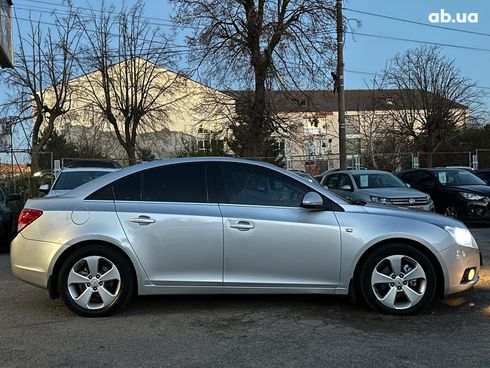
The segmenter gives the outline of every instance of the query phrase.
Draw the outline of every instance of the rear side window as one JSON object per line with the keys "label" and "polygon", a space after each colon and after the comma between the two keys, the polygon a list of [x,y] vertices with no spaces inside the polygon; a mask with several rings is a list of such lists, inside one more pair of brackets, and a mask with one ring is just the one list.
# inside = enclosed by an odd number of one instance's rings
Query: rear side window
{"label": "rear side window", "polygon": [[221,178],[218,182],[221,187],[224,183],[224,188],[218,187],[218,193],[220,202],[225,203],[254,205],[275,206],[299,207],[304,196],[309,191],[309,188],[294,180],[269,169],[253,165],[241,164],[221,164],[219,169]]}
{"label": "rear side window", "polygon": [[188,164],[180,164],[158,167],[133,174],[120,179],[106,186],[91,194],[87,199],[90,200],[103,200],[136,201],[171,202],[179,202],[208,203],[208,195],[206,183],[206,169],[204,164],[198,163],[190,163]]}
{"label": "rear side window", "polygon": [[112,184],[109,184],[98,190],[90,195],[85,199],[89,200],[113,200],[114,198],[112,187]]}
{"label": "rear side window", "polygon": [[164,166],[144,171],[142,174],[143,186],[142,201],[172,202],[183,202],[206,203],[208,200],[206,185],[206,174],[205,165],[200,163],[191,163],[187,164],[180,164]]}
{"label": "rear side window", "polygon": [[115,200],[130,201],[141,201],[141,173],[136,173],[123,178],[113,183],[113,187],[114,195]]}

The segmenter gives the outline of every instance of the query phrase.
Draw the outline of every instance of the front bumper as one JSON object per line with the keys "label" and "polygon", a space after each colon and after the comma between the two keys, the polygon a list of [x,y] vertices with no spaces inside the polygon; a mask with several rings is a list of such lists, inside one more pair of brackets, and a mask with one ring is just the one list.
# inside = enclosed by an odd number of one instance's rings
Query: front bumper
{"label": "front bumper", "polygon": [[463,206],[463,221],[467,223],[480,224],[486,224],[490,223],[490,202],[486,201],[470,201],[466,202]]}
{"label": "front bumper", "polygon": [[11,243],[11,251],[10,255],[12,272],[18,278],[30,284],[47,289],[48,283],[48,279],[51,272],[52,263],[56,255],[62,246],[61,244],[26,239],[20,232]]}
{"label": "front bumper", "polygon": [[[455,245],[443,251],[438,254],[444,268],[445,284],[444,295],[449,295],[459,293],[473,288],[479,279],[480,265],[481,260],[480,253],[478,249]],[[472,280],[464,280],[465,271],[471,268],[475,269],[476,273]]]}

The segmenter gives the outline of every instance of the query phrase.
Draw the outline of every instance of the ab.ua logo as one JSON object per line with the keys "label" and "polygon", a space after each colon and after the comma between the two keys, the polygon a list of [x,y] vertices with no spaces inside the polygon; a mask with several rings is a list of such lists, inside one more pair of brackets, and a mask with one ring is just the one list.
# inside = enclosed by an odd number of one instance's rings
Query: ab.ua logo
{"label": "ab.ua logo", "polygon": [[441,9],[440,12],[436,12],[429,14],[428,18],[429,22],[434,23],[478,23],[479,15],[478,13],[457,13],[454,15],[448,13],[443,9]]}

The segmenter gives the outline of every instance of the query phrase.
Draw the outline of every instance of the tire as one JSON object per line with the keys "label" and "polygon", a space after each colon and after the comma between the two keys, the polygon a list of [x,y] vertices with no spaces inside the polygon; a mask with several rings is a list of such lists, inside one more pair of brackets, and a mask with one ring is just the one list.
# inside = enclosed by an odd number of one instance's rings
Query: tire
{"label": "tire", "polygon": [[79,315],[87,317],[101,317],[110,315],[125,306],[134,293],[135,283],[132,266],[124,256],[109,248],[96,244],[83,247],[74,251],[63,263],[58,278],[58,282],[61,299],[70,310]]}
{"label": "tire", "polygon": [[447,204],[442,212],[443,215],[449,217],[457,219],[460,219],[462,214],[462,210],[461,210],[460,206],[457,205],[453,203],[448,203],[450,204]]}
{"label": "tire", "polygon": [[10,226],[8,225],[7,224],[1,232],[0,237],[0,253],[8,253],[10,250],[10,244],[11,240],[10,231]]}
{"label": "tire", "polygon": [[[378,249],[369,255],[359,273],[358,285],[362,296],[369,307],[376,311],[381,313],[401,316],[418,314],[430,305],[436,293],[436,275],[434,266],[425,254],[415,248],[405,244],[390,244]],[[393,278],[394,270],[399,274]]]}

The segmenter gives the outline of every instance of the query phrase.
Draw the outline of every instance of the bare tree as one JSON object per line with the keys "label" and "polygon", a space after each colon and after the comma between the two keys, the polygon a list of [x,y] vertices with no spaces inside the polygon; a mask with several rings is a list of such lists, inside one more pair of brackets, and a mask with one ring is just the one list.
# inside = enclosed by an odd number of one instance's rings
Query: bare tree
{"label": "bare tree", "polygon": [[455,66],[455,61],[444,56],[438,47],[423,46],[395,56],[386,72],[385,76],[388,86],[398,90],[393,101],[392,117],[396,123],[400,133],[411,138],[415,148],[428,153],[427,165],[431,168],[433,154],[445,143],[455,137],[458,132],[468,121],[471,109],[472,115],[478,114],[481,106],[480,92],[475,88],[475,84],[461,74],[460,70]]}
{"label": "bare tree", "polygon": [[185,82],[181,75],[170,71],[166,68],[173,65],[176,53],[171,47],[169,39],[160,28],[152,25],[143,15],[144,7],[142,1],[129,8],[122,8],[118,13],[114,7],[106,7],[103,3],[99,10],[92,11],[88,17],[81,17],[81,23],[88,45],[79,61],[79,65],[85,73],[80,85],[88,86],[83,98],[88,107],[94,108],[99,115],[108,122],[126,153],[130,164],[136,163],[137,155],[137,135],[143,132],[160,130],[164,128],[168,112],[176,101],[184,97],[181,93],[177,97],[177,91]]}
{"label": "bare tree", "polygon": [[17,24],[18,32],[17,49],[14,53],[15,63],[15,68],[6,70],[3,75],[4,81],[11,89],[8,105],[17,117],[18,122],[32,122],[32,129],[30,133],[31,157],[31,169],[33,173],[39,171],[39,155],[51,137],[55,126],[55,121],[68,112],[71,107],[71,98],[72,90],[68,82],[73,78],[77,70],[73,55],[77,55],[80,45],[81,33],[77,26],[73,11],[69,10],[64,17],[56,17],[56,25],[48,29],[44,32],[39,21],[31,20],[29,32],[21,32],[19,25]]}
{"label": "bare tree", "polygon": [[250,103],[246,104],[245,120],[240,125],[246,124],[242,155],[257,157],[263,155],[263,144],[277,127],[273,125],[282,120],[273,119],[270,115],[275,111],[267,100],[267,90],[275,87],[300,89],[312,84],[324,83],[329,77],[333,61],[335,25],[335,13],[334,0],[171,0],[176,9],[175,21],[178,26],[192,30],[188,40],[190,51],[190,61],[221,86],[225,88],[241,88],[250,89],[253,94]]}

